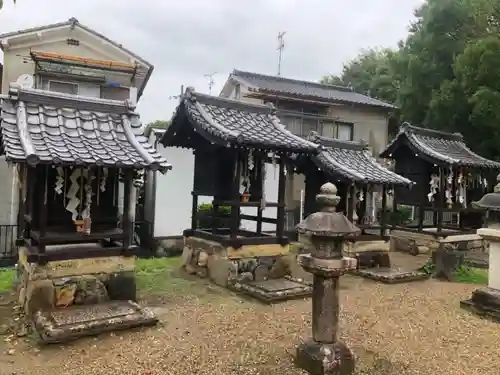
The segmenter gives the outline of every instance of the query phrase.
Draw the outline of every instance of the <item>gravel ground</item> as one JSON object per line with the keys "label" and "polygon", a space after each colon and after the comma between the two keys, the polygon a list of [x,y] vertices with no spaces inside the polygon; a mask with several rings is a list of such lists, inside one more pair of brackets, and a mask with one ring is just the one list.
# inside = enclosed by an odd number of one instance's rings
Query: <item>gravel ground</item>
{"label": "gravel ground", "polygon": [[[2,352],[11,350],[9,355],[0,355],[0,374],[60,375],[142,374],[279,375],[301,375],[305,373],[293,367],[294,350],[300,339],[310,335],[310,300],[291,301],[271,306],[250,302],[222,291],[199,298],[170,298],[168,302],[155,308],[161,319],[161,325],[151,329],[103,335],[98,338],[83,339],[71,345],[38,349],[24,341],[14,341],[0,344]],[[359,357],[357,373],[375,375],[409,375],[438,373],[445,375],[497,375],[500,362],[498,347],[500,340],[500,327],[492,322],[480,319],[460,309],[459,304],[461,299],[469,298],[476,286],[439,282],[431,280],[409,284],[385,285],[345,275],[341,284],[341,336]]]}

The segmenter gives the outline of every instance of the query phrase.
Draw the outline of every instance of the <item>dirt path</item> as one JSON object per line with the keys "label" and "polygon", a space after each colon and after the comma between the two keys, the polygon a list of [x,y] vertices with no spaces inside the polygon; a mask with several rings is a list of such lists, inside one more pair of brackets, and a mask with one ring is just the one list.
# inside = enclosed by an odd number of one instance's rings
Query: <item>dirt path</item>
{"label": "dirt path", "polygon": [[[199,298],[170,298],[167,303],[156,308],[162,324],[152,329],[103,335],[98,338],[83,339],[71,345],[47,347],[41,350],[22,340],[0,344],[2,353],[11,350],[11,355],[0,355],[0,375],[66,375],[155,374],[284,375],[305,374],[293,366],[294,351],[299,340],[310,335],[310,300],[293,301],[272,306],[266,306],[243,300],[222,291]],[[500,341],[500,327],[494,323],[476,318],[459,308],[459,300],[469,297],[475,286],[431,281],[398,285],[383,285],[347,275],[342,281],[342,337],[359,357],[357,374],[384,375],[410,375],[439,373],[445,375],[497,375],[500,362],[497,345]]]}

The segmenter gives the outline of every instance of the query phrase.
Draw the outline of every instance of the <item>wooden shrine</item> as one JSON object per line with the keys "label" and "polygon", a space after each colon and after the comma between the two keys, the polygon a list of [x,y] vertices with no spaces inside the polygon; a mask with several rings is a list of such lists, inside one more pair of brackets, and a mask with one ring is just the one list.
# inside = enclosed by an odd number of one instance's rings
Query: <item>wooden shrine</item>
{"label": "wooden shrine", "polygon": [[[321,136],[313,131],[308,139],[323,146],[321,151],[317,154],[297,159],[297,172],[305,174],[305,199],[304,206],[305,216],[318,211],[315,195],[322,185],[328,182],[334,183],[338,190],[337,194],[340,198],[337,210],[344,213],[349,220],[354,222],[361,232],[354,240],[346,243],[345,252],[348,256],[358,259],[357,270],[360,275],[386,282],[398,282],[422,279],[420,274],[407,271],[392,271],[389,253],[389,231],[393,224],[390,220],[391,211],[398,209],[393,205],[394,189],[398,186],[403,186],[409,188],[413,185],[412,181],[391,171],[376,160],[369,149],[367,144],[363,142],[343,141]],[[308,241],[305,237],[300,241]]]}
{"label": "wooden shrine", "polygon": [[417,127],[404,122],[397,136],[382,153],[381,157],[395,160],[395,172],[415,182],[415,186],[411,190],[405,187],[396,188],[397,203],[413,206],[414,220],[408,224],[399,226],[391,233],[391,246],[417,254],[444,246],[462,249],[470,253],[484,253],[484,243],[476,233],[477,229],[482,227],[484,220],[484,212],[472,207],[471,203],[481,198],[489,188],[500,168],[500,163],[486,159],[475,153],[467,147],[462,136],[457,133],[449,133]]}
{"label": "wooden shrine", "polygon": [[[285,169],[291,166],[290,157],[294,154],[316,153],[319,146],[287,131],[277,118],[273,107],[249,104],[200,94],[189,88],[184,95],[161,142],[166,147],[181,147],[193,149],[195,156],[191,228],[184,231],[184,268],[189,272],[210,277],[215,283],[225,287],[231,287],[266,301],[289,298],[293,296],[301,296],[310,292],[310,287],[293,281],[285,262],[290,250],[289,240],[284,233],[285,199]],[[266,162],[274,164],[279,177],[278,202],[267,202],[264,187]],[[199,227],[197,215],[199,195],[213,197],[211,227]],[[243,219],[256,221],[256,231],[240,229],[240,223]],[[277,217],[266,217],[262,214],[266,207],[276,207]],[[275,224],[276,230],[272,233],[263,232],[262,227],[263,222]],[[222,207],[231,210],[230,218],[223,220],[219,214]],[[243,207],[255,208],[255,215],[243,215],[239,210]]]}
{"label": "wooden shrine", "polygon": [[[136,299],[134,260],[135,247],[132,242],[136,199],[135,194],[134,178],[141,170],[157,170],[165,173],[171,166],[141,137],[142,125],[130,102],[88,98],[28,88],[12,84],[8,95],[2,98],[1,115],[1,152],[9,163],[15,166],[19,188],[19,230],[17,243],[19,247],[19,301],[28,316],[34,320],[34,326],[44,342],[58,342],[103,331],[155,323],[156,319],[152,313],[132,302]],[[123,196],[118,192],[123,184]]]}

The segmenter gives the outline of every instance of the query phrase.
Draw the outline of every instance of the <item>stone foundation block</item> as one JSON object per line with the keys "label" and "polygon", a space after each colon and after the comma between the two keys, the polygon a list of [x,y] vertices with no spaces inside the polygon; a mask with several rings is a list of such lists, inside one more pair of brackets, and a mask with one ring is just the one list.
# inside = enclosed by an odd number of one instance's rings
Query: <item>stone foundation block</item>
{"label": "stone foundation block", "polygon": [[343,342],[337,342],[333,344],[325,344],[310,340],[300,344],[297,350],[295,362],[296,366],[306,371],[311,375],[328,375],[333,374],[344,375],[348,375],[353,373],[355,369],[355,358],[353,353]]}
{"label": "stone foundation block", "polygon": [[212,282],[219,286],[223,287],[227,287],[230,276],[231,269],[233,266],[232,262],[226,259],[224,259],[216,254],[212,254],[214,255],[208,257],[207,262],[208,276]]}

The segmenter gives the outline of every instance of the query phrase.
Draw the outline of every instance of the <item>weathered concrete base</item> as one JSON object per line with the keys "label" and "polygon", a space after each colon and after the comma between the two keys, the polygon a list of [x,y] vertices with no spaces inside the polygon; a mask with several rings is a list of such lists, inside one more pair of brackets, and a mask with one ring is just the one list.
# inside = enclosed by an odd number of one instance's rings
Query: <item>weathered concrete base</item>
{"label": "weathered concrete base", "polygon": [[[453,280],[453,275],[463,264],[472,264],[467,259],[487,259],[488,247],[488,243],[476,234],[447,235],[445,230],[442,236],[435,237],[436,228],[428,228],[420,233],[416,233],[399,230],[393,230],[391,233],[391,251],[407,251],[408,244],[413,244],[413,249],[425,247],[427,252],[431,252],[431,256],[435,271],[434,272],[435,277],[448,280]],[[415,255],[421,253],[420,249]]]}
{"label": "weathered concrete base", "polygon": [[421,271],[415,270],[410,271],[408,270],[404,270],[393,268],[372,268],[368,269],[360,269],[352,273],[360,276],[384,283],[391,284],[425,280],[431,276]]}
{"label": "weathered concrete base", "polygon": [[472,254],[485,252],[487,248],[487,244],[482,240],[480,236],[476,234],[471,234],[453,235],[435,238],[434,233],[438,230],[435,228],[426,228],[422,233],[415,233],[402,230],[392,230],[390,234],[390,251],[397,251],[406,252],[415,255],[429,253],[439,248],[440,244],[445,243],[454,246],[456,250]]}
{"label": "weathered concrete base", "polygon": [[94,335],[106,332],[156,324],[158,320],[153,312],[146,308],[142,308],[134,302],[128,301],[112,301],[93,305],[77,306],[48,310],[39,310],[34,316],[34,327],[40,338],[41,343],[47,344],[52,343],[61,343],[77,339],[85,336]]}
{"label": "weathered concrete base", "polygon": [[312,293],[312,286],[308,283],[301,279],[297,279],[290,276],[286,276],[279,279],[273,279],[262,281],[237,281],[228,285],[228,288],[236,292],[242,292],[255,298],[262,302],[271,303],[294,299],[310,297]]}
{"label": "weathered concrete base", "polygon": [[259,245],[253,246],[247,245],[240,249],[225,248],[219,243],[194,237],[185,238],[182,267],[187,273],[203,277],[207,277],[218,286],[249,295],[265,302],[273,302],[309,296],[311,292],[310,287],[291,277],[291,262],[295,262],[296,255],[290,253],[290,245],[283,246],[278,244]]}
{"label": "weathered concrete base", "polygon": [[133,257],[114,256],[89,259],[78,259],[50,262],[44,265],[27,262],[27,248],[20,248],[18,268],[18,301],[28,319],[32,320],[42,342],[60,342],[103,332],[156,323],[156,318],[147,310],[142,310],[136,303],[136,285],[134,269],[135,261]]}
{"label": "weathered concrete base", "polygon": [[312,375],[326,375],[331,374],[344,375],[348,375],[353,373],[355,369],[355,358],[353,353],[343,342],[337,342],[334,344],[325,344],[316,342],[311,339],[300,344],[297,349],[295,362],[296,366],[306,371]]}
{"label": "weathered concrete base", "polygon": [[484,288],[482,289],[478,289],[472,293],[472,298],[468,300],[463,301],[459,302],[461,307],[480,316],[487,317],[500,323],[500,290],[495,289],[491,288]]}

